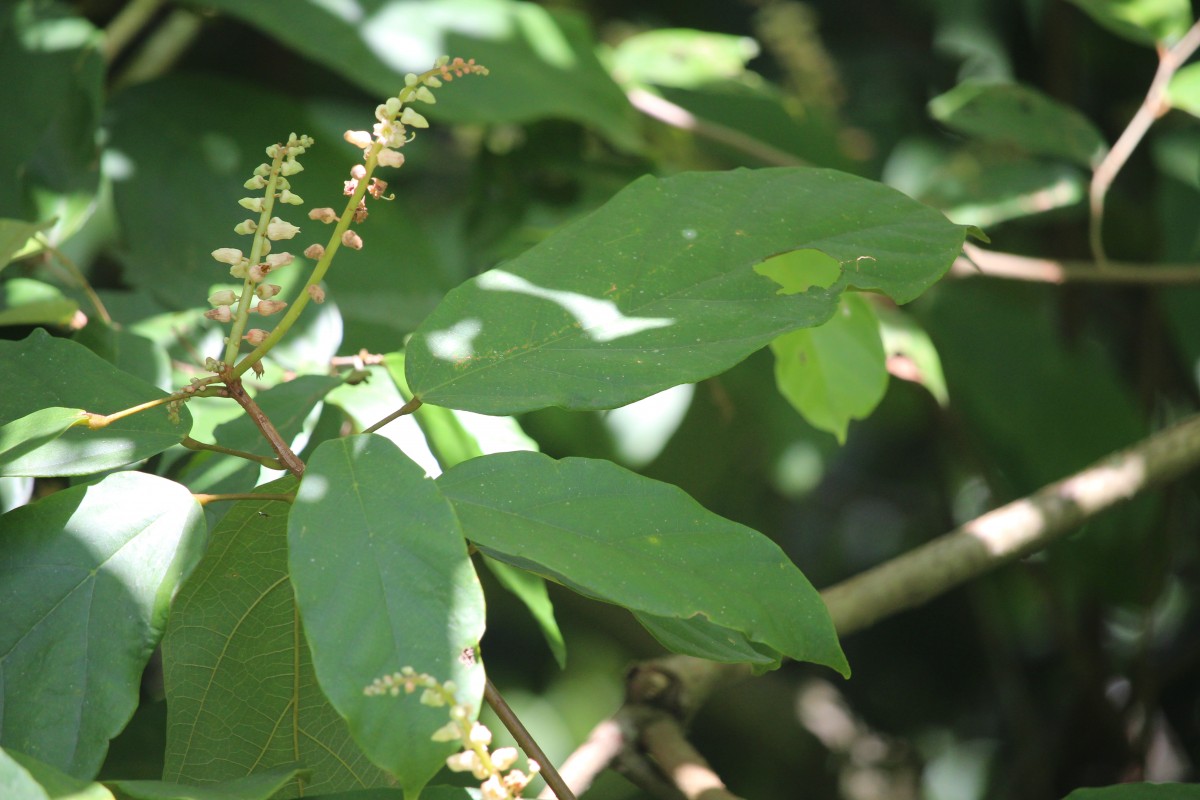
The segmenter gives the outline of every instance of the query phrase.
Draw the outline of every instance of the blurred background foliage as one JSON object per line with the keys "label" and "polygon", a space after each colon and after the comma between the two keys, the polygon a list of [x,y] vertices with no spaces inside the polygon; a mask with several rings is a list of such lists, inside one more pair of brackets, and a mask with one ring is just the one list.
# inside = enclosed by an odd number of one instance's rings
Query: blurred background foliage
{"label": "blurred background foliage", "polygon": [[[403,402],[381,368],[353,355],[394,352],[449,287],[524,250],[643,174],[799,164],[831,167],[882,180],[988,233],[994,249],[1053,258],[1087,258],[1086,186],[1093,146],[1114,141],[1141,101],[1156,67],[1154,49],[1116,35],[1064,0],[726,0],[722,2],[433,0],[429,2],[216,0],[156,6],[120,48],[113,45],[122,2],[49,2],[7,2],[0,25],[0,218],[56,222],[46,235],[96,288],[115,323],[107,324],[60,259],[34,254],[0,272],[0,337],[19,340],[36,324],[77,339],[123,368],[163,387],[187,382],[222,335],[200,316],[206,295],[224,281],[208,252],[231,244],[241,183],[268,144],[300,131],[318,140],[294,185],[310,206],[333,205],[353,155],[340,132],[365,126],[376,103],[443,52],[478,59],[493,75],[443,90],[393,187],[395,202],[378,206],[362,232],[369,245],[330,273],[328,302],[270,363],[264,386],[298,371],[328,372],[331,358],[373,374],[367,383],[330,390],[335,380],[273,390],[278,409],[311,443],[374,421]],[[608,413],[536,412],[492,433],[553,454],[606,457],[683,488],[708,508],[774,537],[819,588],[833,584],[1073,471],[1196,408],[1200,365],[1200,295],[1192,288],[1069,283],[1056,286],[956,275],[898,313],[875,302],[893,374],[873,415],[851,424],[845,443],[807,423],[778,391],[768,351],[711,380]],[[1200,759],[1200,631],[1195,478],[1100,517],[1064,543],[845,640],[854,679],[796,664],[715,695],[694,723],[694,740],[738,795],[868,799],[1060,798],[1075,787],[1136,779],[1195,780]],[[620,704],[624,667],[662,650],[626,613],[551,590],[569,654],[561,671],[524,608],[484,572],[491,616],[484,646],[489,672],[552,756],[561,759]],[[1106,238],[1110,259],[1146,263],[1200,260],[1200,121],[1176,110],[1158,122],[1109,193]],[[955,126],[945,93],[982,84],[1026,86],[1079,112],[1081,134],[1050,125],[1034,143]],[[138,715],[113,747],[101,778],[160,775],[164,708],[152,669]],[[230,475],[211,459],[171,453],[152,466],[200,491],[253,482],[253,470]],[[229,408],[214,400],[193,402],[194,437],[238,446]],[[624,779],[608,773],[588,798],[640,797]],[[46,488],[3,478],[4,508]]]}

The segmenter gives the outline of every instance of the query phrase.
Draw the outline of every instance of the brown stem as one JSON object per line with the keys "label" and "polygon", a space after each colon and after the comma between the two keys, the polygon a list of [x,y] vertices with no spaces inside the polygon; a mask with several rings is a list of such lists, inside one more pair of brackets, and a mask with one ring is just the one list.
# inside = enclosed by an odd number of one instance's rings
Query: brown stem
{"label": "brown stem", "polygon": [[1114,145],[1096,168],[1089,189],[1090,220],[1089,239],[1093,255],[1099,267],[1107,266],[1102,234],[1105,195],[1115,178],[1153,123],[1170,108],[1167,98],[1167,92],[1171,78],[1200,45],[1200,22],[1196,22],[1174,46],[1161,52],[1159,64],[1143,102]]}
{"label": "brown stem", "polygon": [[485,684],[484,699],[513,736],[517,743],[528,756],[532,756],[541,768],[541,773],[548,787],[553,790],[558,800],[576,800],[575,796],[563,780],[554,766],[526,728],[489,679]]}
{"label": "brown stem", "polygon": [[240,404],[253,421],[287,470],[297,478],[302,478],[305,466],[283,439],[270,421],[245,390],[240,379],[225,376],[226,383],[230,396]]}
{"label": "brown stem", "polygon": [[728,791],[724,784],[701,755],[688,742],[677,719],[660,712],[645,722],[641,728],[641,744],[687,800],[740,800],[737,796]]}
{"label": "brown stem", "polygon": [[951,274],[958,277],[981,276],[1057,284],[1076,282],[1127,284],[1183,284],[1200,283],[1200,264],[1141,264],[1109,261],[1103,270],[1096,269],[1096,263],[1089,261],[1059,261],[986,250],[968,243],[963,246],[964,255],[958,258],[951,269]]}

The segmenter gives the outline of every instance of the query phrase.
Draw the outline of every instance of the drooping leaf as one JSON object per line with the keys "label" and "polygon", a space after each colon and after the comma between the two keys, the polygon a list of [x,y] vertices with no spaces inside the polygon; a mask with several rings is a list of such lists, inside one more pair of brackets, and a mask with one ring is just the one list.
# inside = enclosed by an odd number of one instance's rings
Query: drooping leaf
{"label": "drooping leaf", "polygon": [[[941,406],[945,407],[950,401],[939,354],[928,334],[911,315],[902,310],[876,306],[873,310],[879,319],[881,340],[889,360],[889,372],[896,377],[915,382],[925,387]],[[903,360],[903,367],[891,367],[891,359]]]}
{"label": "drooping leaf", "polygon": [[1200,117],[1200,64],[1192,64],[1184,67],[1174,74],[1168,86],[1167,97],[1172,107],[1186,112],[1194,116]]}
{"label": "drooping leaf", "polygon": [[[23,456],[58,438],[68,429],[87,417],[82,409],[52,407],[39,410],[21,418],[0,426],[0,476],[25,475],[20,466]],[[17,471],[9,472],[10,468]]]}
{"label": "drooping leaf", "polygon": [[0,270],[13,261],[17,254],[22,252],[35,234],[50,228],[53,224],[53,220],[39,223],[32,223],[11,219],[0,219]]}
{"label": "drooping leaf", "polygon": [[0,88],[0,142],[0,217],[30,220],[58,219],[46,234],[51,241],[61,242],[75,232],[92,212],[100,175],[97,140],[106,71],[101,31],[65,4],[22,1],[0,5],[0,74],[22,76]]}
{"label": "drooping leaf", "polygon": [[[596,212],[563,229],[503,267],[484,273],[452,291],[412,337],[406,356],[406,374],[413,391],[426,402],[485,413],[513,413],[551,406],[579,409],[616,407],[680,383],[695,382],[725,370],[784,332],[825,323],[845,288],[883,291],[901,303],[915,298],[946,271],[961,248],[965,232],[934,211],[880,184],[829,170],[783,168],[719,173],[688,173],[665,179],[645,177],[633,183]],[[817,249],[839,261],[841,278],[830,287],[787,296],[751,267],[770,256],[794,249]]]}
{"label": "drooping leaf", "polygon": [[144,473],[120,472],[90,486],[75,486],[14,510],[0,518],[6,556],[0,564],[0,681],[3,693],[0,742],[85,780],[95,776],[110,740],[123,728],[137,704],[141,674],[165,626],[168,605],[176,588],[198,559],[206,533],[200,507],[182,485]]}
{"label": "drooping leaf", "polygon": [[141,780],[124,780],[112,781],[111,785],[118,790],[120,794],[133,800],[268,800],[275,797],[290,784],[301,779],[301,770],[293,769],[261,770],[245,777],[226,780],[206,786],[195,786],[163,781]]}
{"label": "drooping leaf", "polygon": [[1192,21],[1192,10],[1188,0],[1070,0],[1102,26],[1114,33],[1132,41],[1149,46],[1155,46],[1159,44],[1171,45],[1186,33]]}
{"label": "drooping leaf", "polygon": [[441,767],[454,746],[432,741],[430,735],[447,722],[446,708],[429,708],[411,696],[365,696],[363,690],[375,680],[407,666],[457,685],[457,701],[479,711],[485,674],[475,652],[484,627],[483,596],[453,510],[424,471],[383,436],[364,434],[325,442],[312,455],[289,517],[289,568],[320,686],[346,722],[359,745],[375,763],[391,772],[405,789],[416,794]]}
{"label": "drooping leaf", "polygon": [[487,79],[465,78],[436,92],[437,105],[418,108],[425,115],[454,122],[525,122],[545,118],[566,118],[591,126],[619,145],[632,149],[638,145],[631,107],[598,60],[587,22],[580,14],[562,9],[549,10],[533,3],[508,0],[360,0],[353,8],[309,0],[291,4],[286,27],[278,24],[278,7],[270,0],[217,0],[213,6],[258,26],[382,99],[402,89],[405,73],[421,73],[431,68],[435,59],[444,54],[474,59],[492,70]]}
{"label": "drooping leaf", "polygon": [[843,443],[851,420],[867,417],[883,398],[888,382],[885,351],[881,340],[878,321],[865,299],[847,293],[841,299],[839,311],[823,326],[786,333],[770,344],[776,359],[776,380],[780,391],[806,420],[815,427],[832,433]]}
{"label": "drooping leaf", "polygon": [[7,752],[0,747],[0,795],[7,800],[113,800],[113,794],[101,784],[77,779],[43,762],[17,751]]}
{"label": "drooping leaf", "polygon": [[[0,426],[47,407],[81,408],[92,413],[109,414],[165,396],[160,389],[117,369],[77,343],[36,330],[20,342],[0,341],[0,371],[20,386],[20,390],[0,393]],[[95,430],[77,426],[4,466],[4,474],[41,476],[78,475],[116,468],[139,461],[177,444],[190,428],[190,416],[185,408],[180,410],[180,422],[173,424],[164,408],[151,408]]]}
{"label": "drooping leaf", "polygon": [[[345,724],[318,687],[287,571],[287,502],[264,499],[237,502],[213,530],[210,545],[202,561],[176,599],[163,642],[163,661],[168,717],[164,779],[215,788],[248,776],[267,776],[297,762],[304,767],[303,791],[310,794],[386,785],[390,778],[372,764],[354,743]],[[294,488],[295,480],[287,478],[259,487],[258,492],[285,492]],[[299,780],[280,796],[293,798],[301,792]]]}
{"label": "drooping leaf", "polygon": [[[812,586],[772,541],[750,529],[710,513],[676,487],[644,478],[606,461],[572,458],[557,461],[537,453],[505,453],[473,459],[448,471],[436,480],[443,495],[450,500],[467,536],[486,555],[559,582],[587,596],[626,607],[638,613],[671,619],[676,626],[698,617],[702,622],[689,632],[690,636],[724,627],[744,634],[748,640],[792,658],[823,664],[847,674],[849,670],[824,604]],[[728,648],[726,640],[712,646]]]}
{"label": "drooping leaf", "polygon": [[501,561],[485,557],[484,563],[502,585],[522,602],[530,612],[538,626],[560,669],[566,667],[566,648],[564,639],[554,614],[554,609],[543,578],[527,571],[514,568]]}
{"label": "drooping leaf", "polygon": [[1017,84],[967,81],[930,101],[928,110],[934,118],[955,131],[984,140],[1018,147],[1031,154],[1061,158],[1088,168],[1094,167],[1108,150],[1105,141],[1094,125],[1078,111],[1055,100],[1030,87]]}

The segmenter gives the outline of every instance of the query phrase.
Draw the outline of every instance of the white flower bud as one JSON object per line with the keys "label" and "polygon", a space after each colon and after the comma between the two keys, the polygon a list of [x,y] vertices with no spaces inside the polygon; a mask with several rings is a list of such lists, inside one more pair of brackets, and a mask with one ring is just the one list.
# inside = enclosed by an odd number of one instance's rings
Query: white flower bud
{"label": "white flower bud", "polygon": [[360,180],[365,177],[366,173],[365,165],[360,164],[355,164],[350,171],[351,177],[356,180]]}
{"label": "white flower bud", "polygon": [[[462,751],[449,756],[446,760],[446,764],[449,769],[454,772],[471,772],[474,774],[476,770],[482,768],[482,764],[477,754],[473,751]],[[486,773],[480,777],[486,777]]]}
{"label": "white flower bud", "polygon": [[291,264],[294,260],[294,255],[286,252],[280,253],[267,256],[264,260],[267,265],[273,269]]}
{"label": "white flower bud", "polygon": [[221,290],[216,292],[207,299],[211,306],[229,306],[239,299],[238,295],[231,290]]}
{"label": "white flower bud", "polygon": [[247,197],[239,199],[238,204],[242,207],[255,212],[262,212],[264,199],[261,197]]}
{"label": "white flower bud", "polygon": [[265,300],[275,296],[281,291],[281,286],[274,284],[261,284],[255,288],[255,294],[261,299]]}
{"label": "white flower bud", "polygon": [[216,260],[220,262],[232,265],[239,263],[243,260],[243,255],[240,250],[233,248],[219,248],[211,252],[212,257]]}
{"label": "white flower bud", "polygon": [[429,87],[434,89],[439,88],[443,85],[441,81],[436,77],[431,75],[424,80],[424,84]]}
{"label": "white flower bud", "polygon": [[264,163],[262,163],[255,168],[253,174],[257,176],[266,177],[270,174],[271,169],[271,165]]}
{"label": "white flower bud", "polygon": [[418,128],[429,128],[428,121],[420,114],[410,107],[406,107],[401,115],[400,120],[402,124]]}
{"label": "white flower bud", "polygon": [[435,104],[436,100],[435,96],[425,86],[421,86],[414,95],[415,99],[430,104]]}
{"label": "white flower bud", "polygon": [[[401,101],[396,97],[391,97],[386,101],[385,106],[389,118],[394,118],[400,111],[402,107]],[[411,85],[417,81],[417,76],[411,73],[405,77],[406,85]],[[409,78],[412,78],[412,83],[408,83]]]}
{"label": "white flower bud", "polygon": [[287,306],[286,301],[270,300],[261,300],[252,310],[263,316],[269,316],[277,313]]}
{"label": "white flower bud", "polygon": [[[315,284],[307,287],[307,292],[315,304],[322,304],[325,299],[325,292],[323,288]],[[424,702],[424,696],[421,701]]]}
{"label": "white flower bud", "polygon": [[475,722],[472,727],[469,734],[468,739],[472,744],[486,746],[490,744],[492,740],[492,733],[486,726],[479,722]]}
{"label": "white flower bud", "polygon": [[247,219],[236,225],[234,229],[235,233],[246,235],[254,233],[257,229],[257,223],[251,219]]}
{"label": "white flower bud", "polygon": [[522,792],[537,772],[533,772],[528,776],[519,770],[514,770],[503,778],[503,784],[514,796],[518,796]]}
{"label": "white flower bud", "polygon": [[450,59],[449,55],[441,55],[434,61],[434,66],[438,68],[442,67],[449,63]]}
{"label": "white flower bud", "polygon": [[260,247],[260,254],[264,256],[272,252],[272,248],[271,241],[268,239],[262,239]]}
{"label": "white flower bud", "polygon": [[413,73],[409,73],[405,75],[405,83],[406,87],[410,87],[418,83],[419,79],[419,76]]}
{"label": "white flower bud", "polygon": [[348,230],[343,233],[341,240],[342,244],[351,249],[361,250],[363,243],[361,238],[354,230]]}
{"label": "white flower bud", "polygon": [[381,150],[378,155],[378,165],[389,167],[401,167],[405,160],[405,156],[400,152],[386,148]]}
{"label": "white flower bud", "polygon": [[318,243],[314,243],[303,251],[304,256],[312,260],[319,260],[324,253],[324,246]]}
{"label": "white flower bud", "polygon": [[338,221],[338,217],[336,213],[332,208],[326,207],[309,209],[308,217],[315,221],[319,221],[326,224],[333,223]]}
{"label": "white flower bud", "polygon": [[293,238],[301,229],[277,217],[273,217],[267,227],[267,238],[272,240],[289,239]]}
{"label": "white flower bud", "polygon": [[235,278],[243,280],[247,278],[248,274],[248,262],[240,262],[234,265],[230,269],[230,275]]}
{"label": "white flower bud", "polygon": [[510,769],[516,762],[519,754],[516,748],[512,747],[504,747],[494,750],[491,754],[491,759],[496,769],[503,771]]}
{"label": "white flower bud", "polygon": [[230,306],[222,305],[205,312],[204,316],[209,319],[224,323],[230,322],[232,318]]}
{"label": "white flower bud", "polygon": [[365,131],[347,130],[343,135],[345,140],[349,143],[362,149],[366,149],[372,145],[371,135]]}
{"label": "white flower bud", "polygon": [[498,775],[492,775],[480,785],[480,792],[481,800],[508,800],[510,795]]}

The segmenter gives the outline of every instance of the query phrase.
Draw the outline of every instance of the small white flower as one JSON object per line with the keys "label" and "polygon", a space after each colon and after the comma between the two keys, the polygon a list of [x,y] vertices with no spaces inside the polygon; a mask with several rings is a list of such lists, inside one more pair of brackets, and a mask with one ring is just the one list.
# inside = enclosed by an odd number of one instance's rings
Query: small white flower
{"label": "small white flower", "polygon": [[447,767],[454,772],[470,772],[480,780],[487,777],[487,772],[478,755],[473,751],[462,751],[449,756],[446,760]]}
{"label": "small white flower", "polygon": [[277,217],[273,217],[267,227],[267,238],[272,240],[289,239],[293,238],[301,229]]}
{"label": "small white flower", "polygon": [[516,748],[512,747],[504,747],[494,750],[491,754],[491,759],[496,769],[503,771],[510,769],[516,762],[519,754]]}
{"label": "small white flower", "polygon": [[492,733],[486,726],[476,721],[472,727],[469,734],[468,739],[472,744],[480,745],[485,747],[491,743],[492,739]]}
{"label": "small white flower", "polygon": [[492,775],[481,785],[480,790],[482,800],[508,800],[511,796],[501,781],[499,775]]}

